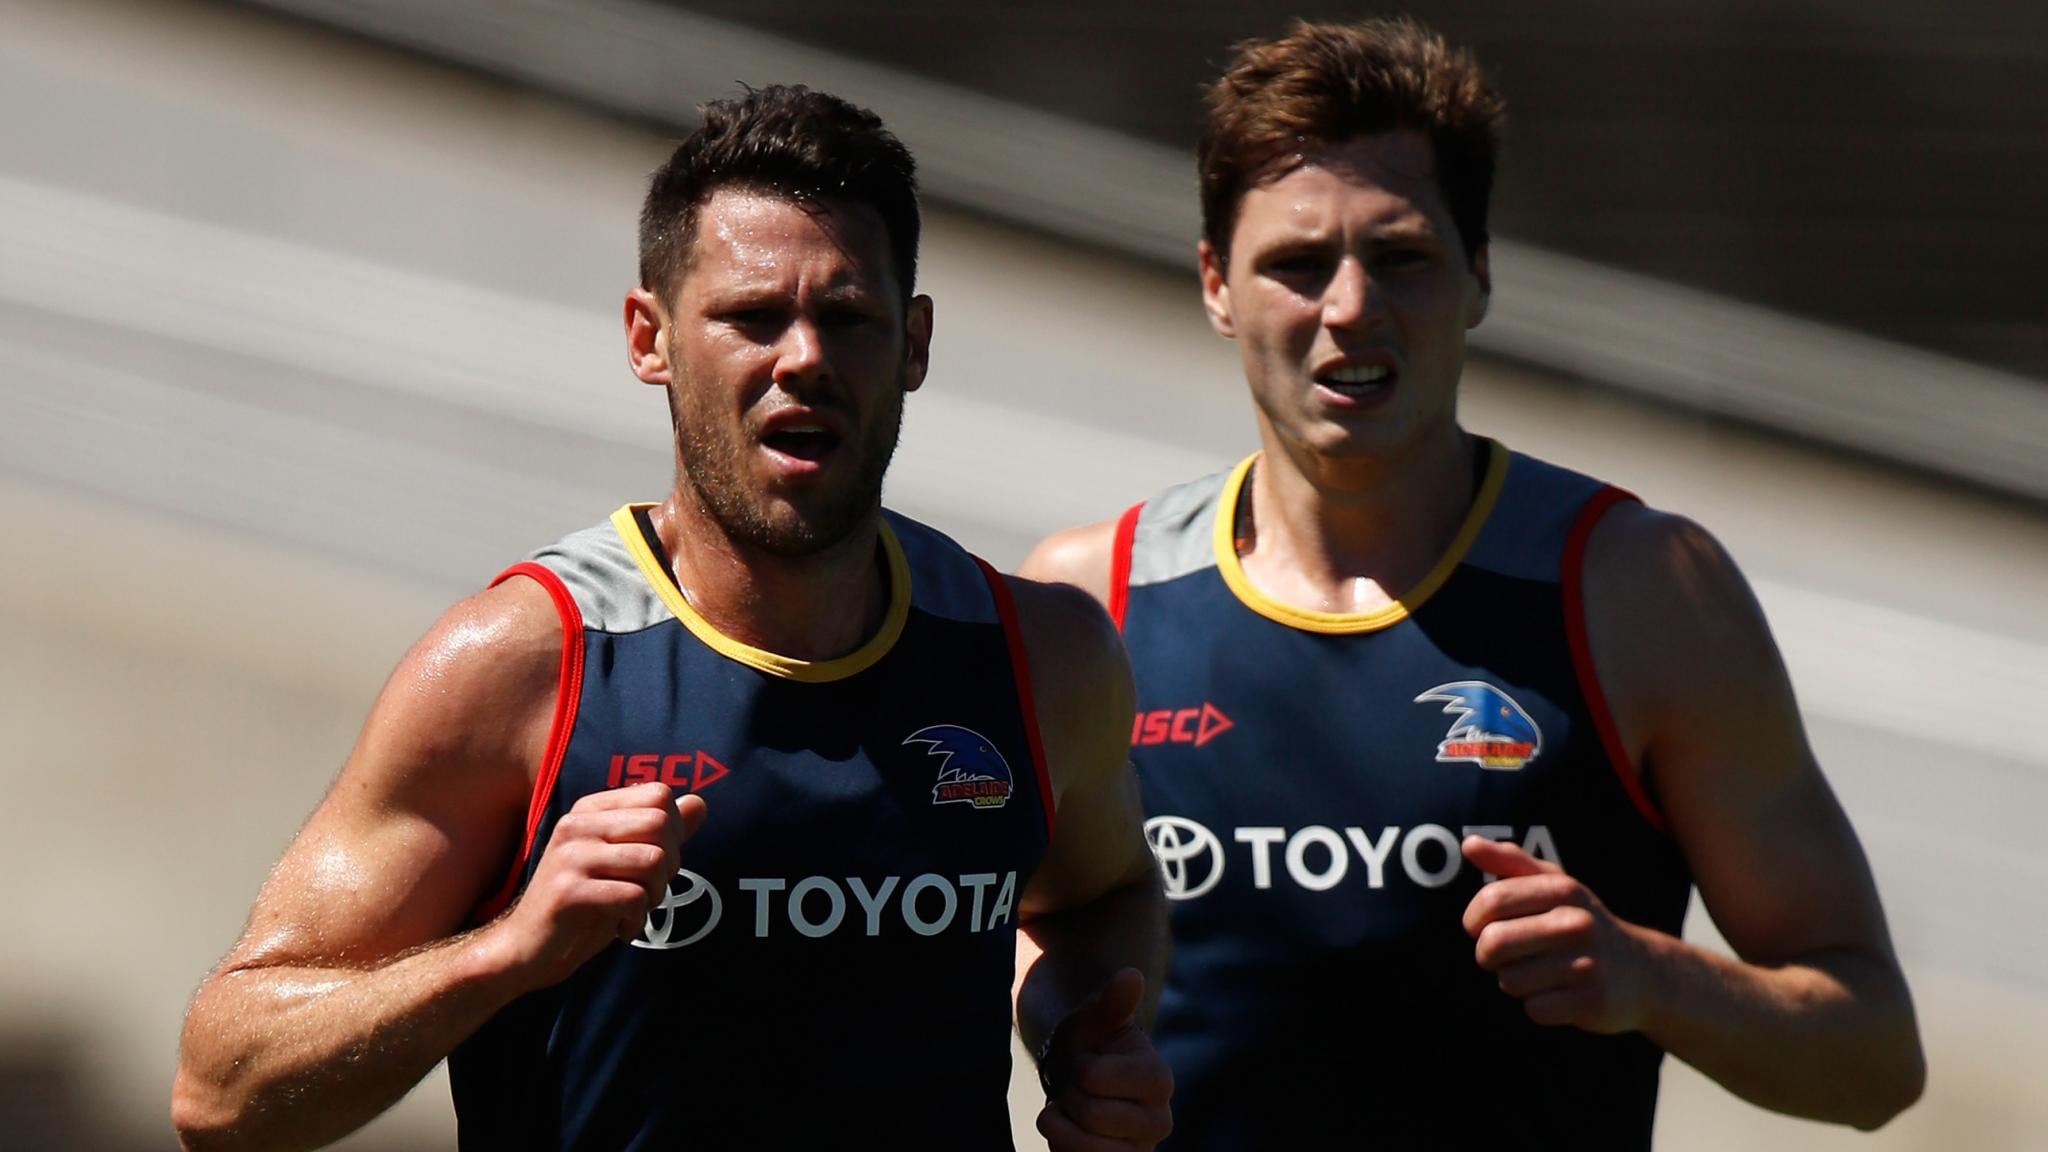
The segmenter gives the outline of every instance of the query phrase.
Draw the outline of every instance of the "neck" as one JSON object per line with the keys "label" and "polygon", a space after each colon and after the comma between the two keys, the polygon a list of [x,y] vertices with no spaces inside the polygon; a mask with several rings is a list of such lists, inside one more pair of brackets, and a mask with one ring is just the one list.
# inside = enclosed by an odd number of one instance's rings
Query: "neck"
{"label": "neck", "polygon": [[1280,439],[1269,426],[1261,430],[1264,449],[1251,479],[1249,530],[1240,515],[1240,553],[1247,576],[1266,593],[1296,606],[1336,612],[1370,611],[1395,601],[1427,576],[1449,548],[1468,513],[1475,494],[1473,475],[1478,442],[1451,422],[1440,429],[1388,453],[1346,458],[1323,457]]}
{"label": "neck", "polygon": [[822,551],[801,556],[779,555],[733,538],[693,497],[678,490],[651,511],[650,518],[678,585],[691,606],[720,633],[741,643],[798,660],[819,661],[839,658],[858,650],[881,626],[891,592],[879,552],[880,518],[878,512],[844,540]]}

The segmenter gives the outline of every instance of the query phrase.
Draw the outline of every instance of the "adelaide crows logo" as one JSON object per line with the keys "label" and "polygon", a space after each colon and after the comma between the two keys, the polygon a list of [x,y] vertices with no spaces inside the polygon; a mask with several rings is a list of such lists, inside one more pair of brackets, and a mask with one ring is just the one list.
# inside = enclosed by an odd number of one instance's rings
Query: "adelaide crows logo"
{"label": "adelaide crows logo", "polygon": [[955,725],[936,725],[920,729],[906,738],[902,743],[928,745],[928,755],[939,758],[940,764],[933,792],[933,804],[966,803],[977,809],[1002,808],[1012,793],[1012,777],[1008,765],[991,741],[970,729]]}
{"label": "adelaide crows logo", "polygon": [[1482,681],[1459,681],[1439,685],[1416,697],[1415,702],[1443,702],[1442,712],[1455,718],[1445,738],[1438,746],[1436,761],[1445,763],[1470,762],[1491,770],[1519,770],[1541,751],[1541,732],[1529,714],[1501,689]]}

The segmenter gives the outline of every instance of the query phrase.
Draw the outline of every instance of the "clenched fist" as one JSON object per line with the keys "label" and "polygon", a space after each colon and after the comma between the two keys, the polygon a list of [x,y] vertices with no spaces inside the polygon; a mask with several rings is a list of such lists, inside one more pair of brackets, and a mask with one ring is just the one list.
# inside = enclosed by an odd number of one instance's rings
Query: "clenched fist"
{"label": "clenched fist", "polygon": [[1652,954],[1647,930],[1617,918],[1589,889],[1554,864],[1535,859],[1515,845],[1474,836],[1463,841],[1463,856],[1482,870],[1500,878],[1482,887],[1464,912],[1463,928],[1476,939],[1475,958],[1482,968],[1497,975],[1500,990],[1522,1001],[1526,1014],[1539,1025],[1571,1025],[1597,1033],[1619,1033],[1640,1028]]}
{"label": "clenched fist", "polygon": [[705,802],[695,795],[674,796],[670,786],[656,782],[591,794],[582,798],[557,822],[532,879],[510,910],[492,927],[512,956],[512,966],[527,973],[534,989],[556,984],[614,940],[630,941],[639,935],[648,914],[664,896],[669,879],[678,870],[682,844],[703,821]]}
{"label": "clenched fist", "polygon": [[1053,1152],[1109,1152],[1150,1149],[1171,1133],[1172,1074],[1136,1020],[1145,989],[1144,976],[1135,969],[1122,969],[1061,1025],[1047,1059],[1047,1078],[1053,1091],[1036,1123]]}

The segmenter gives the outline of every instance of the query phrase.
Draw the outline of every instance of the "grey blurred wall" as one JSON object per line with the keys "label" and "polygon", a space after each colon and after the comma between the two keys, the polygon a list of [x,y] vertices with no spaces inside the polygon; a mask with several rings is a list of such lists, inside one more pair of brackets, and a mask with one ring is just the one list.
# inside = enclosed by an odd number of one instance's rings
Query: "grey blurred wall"
{"label": "grey blurred wall", "polygon": [[[337,36],[240,10],[186,2],[0,3],[0,512],[8,529],[0,601],[0,933],[0,1146],[86,1149],[167,1147],[165,1107],[180,1015],[191,988],[230,942],[264,873],[339,765],[381,677],[439,609],[533,546],[666,485],[665,412],[624,370],[616,328],[642,179],[668,147],[660,135]],[[1492,362],[1469,372],[1468,422],[1517,446],[1609,477],[1716,530],[1754,579],[1786,652],[1819,750],[1871,853],[1923,1014],[1932,1066],[1927,1100],[1869,1140],[1759,1113],[1672,1063],[1660,1121],[1660,1148],[2031,1148],[2048,1123],[2036,1069],[2048,1065],[2048,861],[2033,816],[2048,805],[2048,744],[2020,729],[2048,693],[2048,522],[2039,509]],[[889,499],[1008,565],[1044,530],[1110,514],[1164,484],[1230,463],[1253,443],[1232,346],[1212,337],[1183,278],[949,212],[931,212],[923,284],[939,301],[933,378],[913,402]],[[352,1147],[449,1147],[445,1088],[432,1081]],[[1513,1070],[1473,1067],[1474,1087]]]}

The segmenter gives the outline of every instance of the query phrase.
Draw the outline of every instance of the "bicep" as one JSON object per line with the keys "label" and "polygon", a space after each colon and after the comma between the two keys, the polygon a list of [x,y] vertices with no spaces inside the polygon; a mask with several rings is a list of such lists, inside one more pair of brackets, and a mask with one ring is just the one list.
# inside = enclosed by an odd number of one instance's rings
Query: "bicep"
{"label": "bicep", "polygon": [[545,741],[554,687],[546,673],[561,640],[540,632],[521,591],[494,591],[453,611],[401,662],[374,705],[347,764],[267,879],[244,932],[224,968],[289,964],[363,966],[459,931],[503,877],[521,839],[531,779]]}
{"label": "bicep", "polygon": [[1098,771],[1088,779],[1075,782],[1062,797],[1056,830],[1045,857],[1020,899],[1020,915],[1026,919],[1091,902],[1109,891],[1149,881],[1156,868],[1143,837],[1143,809],[1136,777],[1127,760],[1114,769]]}
{"label": "bicep", "polygon": [[1016,589],[1019,614],[1029,643],[1035,701],[1056,802],[1054,832],[1045,857],[1021,900],[1026,917],[1086,903],[1111,890],[1146,881],[1154,868],[1143,838],[1143,807],[1137,777],[1129,759],[1129,735],[1135,697],[1130,671],[1119,636],[1099,607],[1083,599],[1071,588],[1020,583]]}
{"label": "bicep", "polygon": [[1886,934],[1872,879],[1856,835],[1813,756],[1786,671],[1760,606],[1730,558],[1704,531],[1684,521],[1637,511],[1636,523],[1603,545],[1597,533],[1588,560],[1588,617],[1604,680],[1615,686],[1616,711],[1716,927],[1744,959],[1765,963],[1836,948],[1885,949]]}

